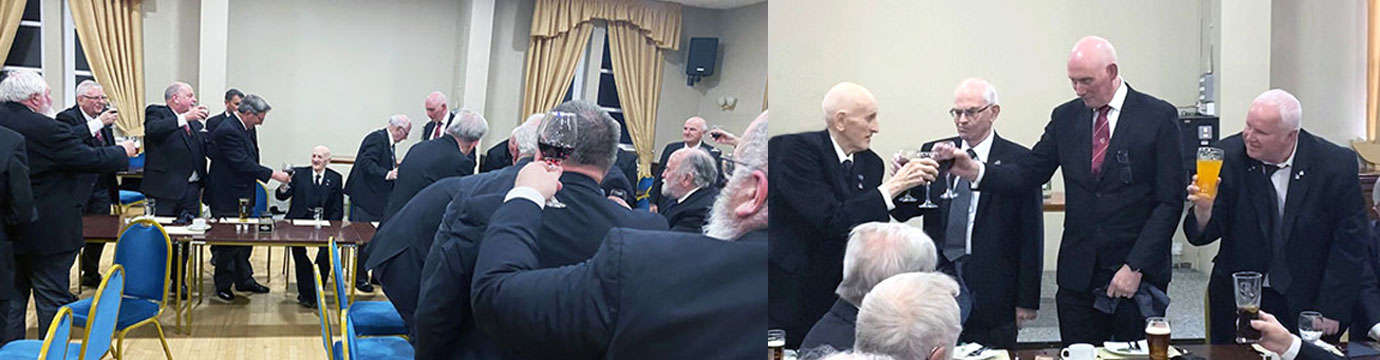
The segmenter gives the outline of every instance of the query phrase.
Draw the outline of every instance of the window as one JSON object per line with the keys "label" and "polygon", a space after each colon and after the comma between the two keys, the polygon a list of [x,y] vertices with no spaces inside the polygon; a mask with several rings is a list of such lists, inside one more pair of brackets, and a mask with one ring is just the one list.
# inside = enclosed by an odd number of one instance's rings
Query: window
{"label": "window", "polygon": [[42,0],[27,0],[21,22],[12,45],[3,65],[3,70],[28,69],[43,72],[42,13]]}
{"label": "window", "polygon": [[[606,31],[600,27],[591,36],[596,38],[590,40],[586,53],[582,56],[575,75],[563,101],[569,101],[575,99],[586,99],[594,102],[613,117],[621,127],[620,142],[630,149],[632,142],[624,118],[612,69],[611,58],[608,37]],[[600,48],[599,57],[599,69],[596,77],[588,75],[586,70],[595,48]],[[596,89],[593,98],[588,98],[584,92],[589,82],[594,82]],[[604,41],[592,41],[601,37]]]}

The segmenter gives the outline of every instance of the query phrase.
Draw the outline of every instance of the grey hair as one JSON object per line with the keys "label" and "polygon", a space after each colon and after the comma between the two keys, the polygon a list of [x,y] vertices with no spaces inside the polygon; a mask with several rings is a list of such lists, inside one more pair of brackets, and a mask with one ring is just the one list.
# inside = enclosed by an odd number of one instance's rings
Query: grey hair
{"label": "grey hair", "polygon": [[828,345],[824,345],[814,350],[807,350],[805,354],[800,358],[806,360],[893,360],[891,356],[845,351],[839,351]]}
{"label": "grey hair", "polygon": [[1372,192],[1372,205],[1380,204],[1380,181],[1377,181],[1374,186]]}
{"label": "grey hair", "polygon": [[389,116],[388,121],[388,126],[395,127],[402,127],[411,124],[410,120],[404,115],[400,114],[397,114]]}
{"label": "grey hair", "polygon": [[254,114],[262,114],[272,110],[271,105],[262,97],[256,94],[249,94],[244,97],[236,110],[241,113]]}
{"label": "grey hair", "polygon": [[762,203],[757,213],[746,219],[737,220],[731,207],[736,206],[731,198],[741,192],[743,188],[752,186],[753,172],[760,171],[768,175],[767,147],[768,112],[764,111],[754,122],[761,121],[756,125],[751,125],[740,139],[739,144],[735,150],[740,169],[735,170],[710,209],[709,216],[703,229],[703,235],[722,240],[733,240],[750,231],[766,227],[770,201]]}
{"label": "grey hair", "polygon": [[953,279],[941,273],[906,273],[896,275],[876,285],[860,306],[856,321],[854,349],[858,351],[889,355],[901,360],[919,360],[928,358],[934,348],[945,348],[947,356],[951,356],[961,330],[960,319],[960,310],[955,298],[959,293],[959,287]]}
{"label": "grey hair", "polygon": [[487,133],[489,128],[486,119],[481,115],[468,109],[462,109],[456,117],[458,121],[454,121],[444,130],[447,134],[463,140],[472,142],[480,140]]}
{"label": "grey hair", "polygon": [[173,82],[166,88],[164,93],[165,101],[169,100],[178,93],[181,88],[185,87],[190,88],[190,85],[184,82]]}
{"label": "grey hair", "polygon": [[955,97],[957,97],[960,92],[969,86],[976,85],[982,86],[983,90],[983,98],[987,106],[994,105],[999,105],[997,91],[993,85],[980,78],[968,78],[961,82],[959,86],[955,90]]}
{"label": "grey hair", "polygon": [[836,294],[843,300],[855,306],[859,305],[876,284],[896,274],[911,272],[928,272],[934,270],[937,262],[937,256],[933,240],[920,229],[901,223],[871,222],[854,227],[850,233],[843,260],[843,277],[836,290]]}
{"label": "grey hair", "polygon": [[20,102],[36,94],[40,94],[49,89],[49,87],[42,77],[37,72],[30,70],[15,70],[7,73],[3,81],[0,81],[0,102]]}
{"label": "grey hair", "polygon": [[533,114],[527,118],[524,122],[513,130],[510,136],[510,141],[515,143],[519,153],[518,157],[525,155],[534,155],[538,150],[538,141],[537,132],[539,128],[541,120],[544,118],[544,114]]}
{"label": "grey hair", "polygon": [[103,87],[101,85],[93,80],[87,79],[79,83],[76,88],[76,96],[85,96],[86,93],[94,89],[100,89]]}
{"label": "grey hair", "polygon": [[553,112],[564,112],[574,114],[577,120],[577,142],[574,150],[566,161],[571,164],[592,166],[602,172],[606,172],[612,165],[616,157],[621,128],[617,122],[606,112],[592,102],[581,100],[572,100],[559,105],[552,109]]}
{"label": "grey hair", "polygon": [[1284,124],[1291,129],[1297,130],[1301,128],[1302,109],[1299,101],[1293,94],[1281,89],[1271,89],[1261,94],[1254,99],[1253,103],[1266,103],[1274,105]]}
{"label": "grey hair", "polygon": [[718,180],[718,168],[712,156],[707,152],[699,148],[682,148],[671,155],[681,152],[687,152],[682,160],[682,164],[675,173],[676,176],[688,173],[692,175],[694,185],[701,188],[707,188]]}

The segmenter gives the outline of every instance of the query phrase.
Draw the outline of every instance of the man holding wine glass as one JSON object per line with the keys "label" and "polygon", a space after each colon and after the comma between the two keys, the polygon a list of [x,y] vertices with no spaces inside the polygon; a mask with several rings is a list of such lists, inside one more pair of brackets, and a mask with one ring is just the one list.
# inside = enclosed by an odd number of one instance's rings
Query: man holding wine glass
{"label": "man holding wine glass", "polygon": [[[938,269],[956,279],[962,290],[958,301],[963,310],[964,325],[960,340],[1000,348],[1015,347],[1017,330],[1022,323],[1035,319],[1039,305],[1043,252],[1043,220],[1041,188],[1036,184],[1013,192],[982,192],[973,189],[968,181],[944,172],[934,188],[924,193],[918,187],[908,192],[924,199],[900,204],[891,213],[898,220],[904,221],[915,216],[923,216],[923,226],[941,251]],[[993,165],[1018,161],[1031,153],[1029,149],[998,136],[992,127],[1001,112],[996,89],[983,79],[969,78],[959,84],[955,91],[954,103],[948,114],[953,119],[958,136],[925,143],[920,150],[927,152],[939,143],[951,144],[978,161]],[[939,203],[935,208],[922,208],[917,203],[931,199]],[[906,162],[905,157],[894,157],[892,164],[893,171]]]}
{"label": "man holding wine glass", "polygon": [[[330,149],[325,146],[317,146],[312,149],[309,167],[290,168],[291,180],[279,186],[274,196],[281,201],[292,200],[288,211],[285,216],[286,219],[315,219],[318,212],[321,220],[340,221],[343,217],[343,178],[341,174],[327,167],[331,158]],[[305,247],[296,246],[291,248],[298,285],[297,301],[299,305],[308,308],[316,308],[315,290],[312,278],[311,261],[307,256]],[[322,274],[329,273],[329,259],[324,247],[317,251],[316,262]]]}
{"label": "man holding wine glass", "polygon": [[[1301,129],[1302,106],[1296,98],[1285,91],[1277,89],[1261,93],[1250,106],[1244,130],[1215,144],[1223,152],[1220,177],[1211,180],[1194,176],[1194,184],[1187,187],[1192,207],[1184,219],[1183,230],[1189,242],[1200,247],[1222,239],[1208,287],[1212,341],[1223,344],[1237,338],[1236,305],[1232,284],[1234,272],[1255,272],[1263,275],[1257,310],[1275,313],[1287,328],[1295,328],[1301,311],[1318,310],[1323,318],[1317,322],[1324,335],[1334,341],[1353,312],[1363,262],[1366,215],[1358,181],[1355,153]],[[1202,185],[1217,184],[1215,193]]]}

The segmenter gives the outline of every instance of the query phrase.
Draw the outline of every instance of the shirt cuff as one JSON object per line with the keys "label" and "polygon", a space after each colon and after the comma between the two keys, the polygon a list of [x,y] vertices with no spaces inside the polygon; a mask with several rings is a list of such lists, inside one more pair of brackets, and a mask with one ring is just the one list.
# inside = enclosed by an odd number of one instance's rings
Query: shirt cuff
{"label": "shirt cuff", "polygon": [[185,126],[189,123],[188,122],[185,117],[185,113],[183,114],[178,114],[176,115],[178,128],[182,128],[180,127]]}
{"label": "shirt cuff", "polygon": [[1377,323],[1369,330],[1368,335],[1372,340],[1375,340],[1380,341],[1380,323]]}
{"label": "shirt cuff", "polygon": [[533,188],[529,187],[516,187],[509,191],[505,197],[504,202],[507,202],[514,199],[524,199],[532,202],[544,209],[545,204],[545,200],[540,192]]}
{"label": "shirt cuff", "polygon": [[94,119],[87,122],[86,125],[89,131],[93,136],[102,129],[104,125],[99,119]]}
{"label": "shirt cuff", "polygon": [[886,207],[887,211],[892,211],[895,207],[893,200],[890,198],[889,194],[884,187],[879,187],[876,189],[880,192]]}
{"label": "shirt cuff", "polygon": [[1301,339],[1295,335],[1291,335],[1292,341],[1289,349],[1282,354],[1280,354],[1281,358],[1285,360],[1294,360],[1297,356],[1301,348]]}
{"label": "shirt cuff", "polygon": [[970,190],[977,190],[980,184],[984,177],[985,173],[985,164],[981,162],[978,162],[978,173],[974,180],[970,184]]}

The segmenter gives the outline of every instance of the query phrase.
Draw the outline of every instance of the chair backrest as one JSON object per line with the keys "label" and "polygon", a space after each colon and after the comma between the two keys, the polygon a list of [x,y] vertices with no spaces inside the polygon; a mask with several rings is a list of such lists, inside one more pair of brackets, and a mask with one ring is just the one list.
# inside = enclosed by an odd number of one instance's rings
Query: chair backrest
{"label": "chair backrest", "polygon": [[102,281],[95,294],[87,322],[84,327],[87,331],[82,342],[81,353],[81,359],[99,359],[110,350],[112,340],[119,313],[125,276],[123,267],[115,263]]}
{"label": "chair backrest", "polygon": [[332,334],[330,329],[328,311],[328,305],[325,299],[323,283],[319,268],[312,266],[312,270],[314,275],[314,283],[316,294],[317,307],[319,312],[320,317],[321,333],[323,345],[328,360],[334,360],[335,358],[333,351]]}
{"label": "chair backrest", "polygon": [[169,285],[168,275],[171,271],[171,256],[172,248],[171,241],[165,229],[154,220],[146,218],[141,218],[133,222],[123,230],[116,244],[114,259],[114,263],[122,266],[127,272],[123,295],[131,297],[165,303]]}
{"label": "chair backrest", "polygon": [[70,308],[63,306],[59,310],[52,322],[42,344],[41,350],[38,355],[39,360],[51,359],[58,360],[65,359],[71,332],[72,312]]}
{"label": "chair backrest", "polygon": [[146,153],[141,152],[136,156],[132,158],[129,158],[129,166],[130,170],[143,168],[145,166],[146,158]]}
{"label": "chair backrest", "polygon": [[342,335],[342,341],[343,359],[350,360],[354,359],[355,354],[358,354],[358,342],[354,327],[353,322],[348,315],[348,309],[346,309],[341,312],[341,319],[340,319]]}
{"label": "chair backrest", "polygon": [[264,182],[257,181],[257,187],[255,193],[254,207],[251,216],[254,217],[258,217],[262,214],[266,214],[269,200],[267,186]]}
{"label": "chair backrest", "polygon": [[338,309],[346,309],[350,306],[347,293],[348,285],[343,272],[343,267],[339,248],[332,236],[329,240],[328,248],[330,255],[333,269],[332,276],[335,283],[336,290],[336,297]]}

